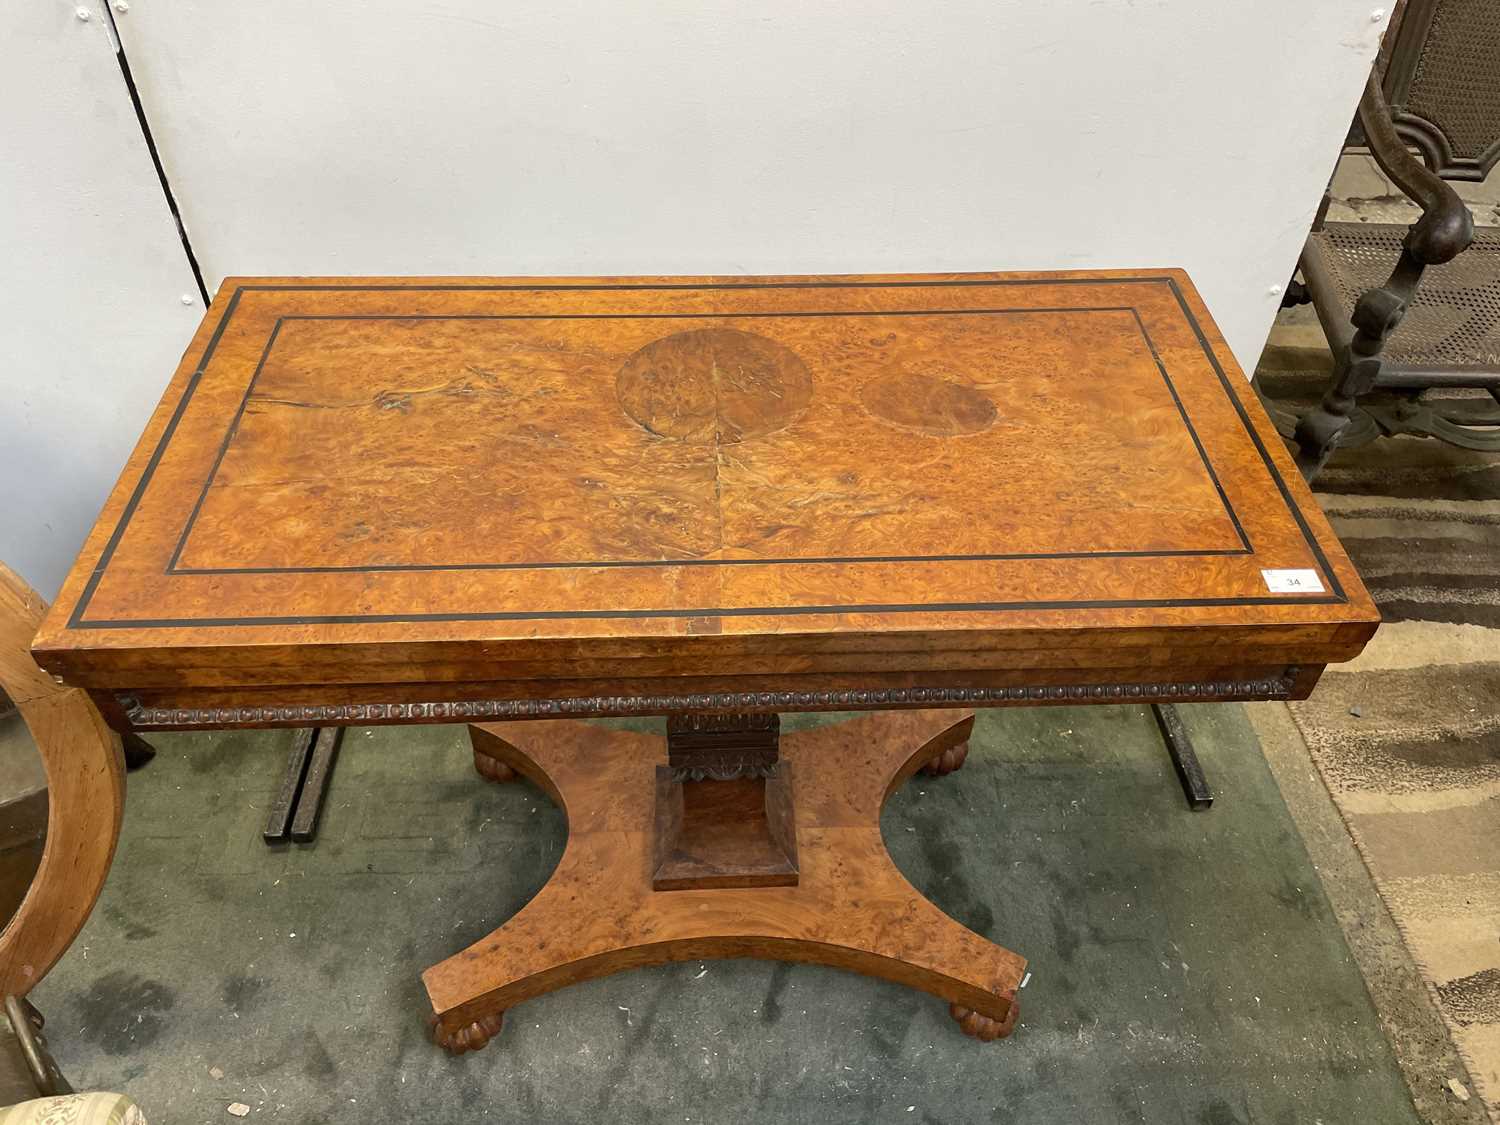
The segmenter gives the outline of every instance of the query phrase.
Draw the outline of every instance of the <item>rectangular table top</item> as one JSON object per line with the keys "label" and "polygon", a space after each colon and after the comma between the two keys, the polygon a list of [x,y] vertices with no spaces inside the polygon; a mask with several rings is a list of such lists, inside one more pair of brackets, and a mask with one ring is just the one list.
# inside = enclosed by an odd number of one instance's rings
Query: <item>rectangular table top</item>
{"label": "rectangular table top", "polygon": [[1183,670],[1192,654],[1206,667],[1317,665],[1356,654],[1379,617],[1185,274],[1161,271],[756,279],[230,279],[223,284],[36,641],[37,660],[83,686],[127,689],[570,679],[599,685],[679,676],[742,677],[1102,666]]}

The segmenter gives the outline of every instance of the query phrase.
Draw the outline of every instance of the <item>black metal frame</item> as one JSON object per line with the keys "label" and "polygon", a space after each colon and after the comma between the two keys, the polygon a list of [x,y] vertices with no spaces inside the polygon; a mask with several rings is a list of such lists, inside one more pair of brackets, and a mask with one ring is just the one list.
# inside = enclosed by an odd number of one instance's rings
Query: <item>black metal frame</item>
{"label": "black metal frame", "polygon": [[[0,1051],[14,1052],[20,1056],[20,1085],[32,1087],[23,1097],[51,1097],[70,1094],[74,1092],[52,1055],[42,1032],[45,1020],[27,998],[8,995],[3,998],[3,1013],[0,1017]],[[6,1058],[0,1068],[7,1097],[0,1100],[7,1104],[15,1093],[13,1086],[17,1080],[13,1059]]]}
{"label": "black metal frame", "polygon": [[1151,708],[1185,795],[1189,808],[1195,811],[1204,811],[1212,806],[1214,798],[1190,737],[1175,706],[1171,704],[1156,704]]}
{"label": "black metal frame", "polygon": [[1442,179],[1483,182],[1500,159],[1500,136],[1478,157],[1455,157],[1446,133],[1439,125],[1411,111],[1407,104],[1408,95],[1437,10],[1438,0],[1405,0],[1389,34],[1390,48],[1382,53],[1384,79],[1383,92],[1390,109],[1390,118],[1397,133],[1404,142],[1419,149],[1428,168]]}
{"label": "black metal frame", "polygon": [[1311,480],[1338,446],[1364,440],[1380,431],[1428,434],[1475,448],[1500,448],[1500,434],[1467,433],[1457,424],[1414,401],[1384,417],[1365,412],[1355,425],[1358,400],[1378,387],[1419,392],[1435,386],[1480,386],[1500,395],[1500,372],[1463,372],[1460,381],[1443,377],[1459,373],[1402,369],[1385,364],[1382,349],[1405,315],[1426,268],[1450,261],[1474,241],[1473,219],[1466,205],[1442,178],[1411,155],[1396,128],[1378,76],[1372,72],[1360,104],[1359,121],[1372,155],[1385,174],[1423,210],[1403,241],[1403,249],[1387,282],[1359,297],[1352,316],[1353,333],[1338,324],[1333,286],[1319,271],[1311,255],[1303,254],[1304,278],[1335,354],[1334,374],[1320,404],[1297,421],[1294,431],[1299,469]]}
{"label": "black metal frame", "polygon": [[343,734],[343,727],[298,728],[294,736],[279,791],[273,799],[262,836],[267,844],[278,844],[287,842],[308,843],[315,839],[318,822],[324,805]]}

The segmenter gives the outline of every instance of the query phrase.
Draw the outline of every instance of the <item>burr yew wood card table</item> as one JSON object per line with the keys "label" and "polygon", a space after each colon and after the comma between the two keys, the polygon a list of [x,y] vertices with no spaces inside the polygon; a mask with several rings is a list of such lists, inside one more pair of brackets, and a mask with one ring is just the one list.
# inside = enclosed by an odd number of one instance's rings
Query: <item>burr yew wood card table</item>
{"label": "burr yew wood card table", "polygon": [[[121,730],[469,722],[479,772],[499,782],[526,775],[565,807],[570,843],[548,886],[497,932],[425,973],[437,1040],[457,1052],[486,1043],[510,1006],[563,985],[646,963],[748,955],[825,963],[895,980],[945,999],[965,1032],[989,1040],[1010,1030],[1024,960],[945,917],[901,878],[884,851],[877,822],[882,801],[918,768],[942,774],[961,766],[975,706],[1301,698],[1327,663],[1353,658],[1376,628],[1375,610],[1183,272],[750,279],[239,279],[223,285],[34,644],[38,662],[89,692]],[[780,739],[778,712],[886,711]],[[668,717],[666,741],[574,721],[629,714]]]}

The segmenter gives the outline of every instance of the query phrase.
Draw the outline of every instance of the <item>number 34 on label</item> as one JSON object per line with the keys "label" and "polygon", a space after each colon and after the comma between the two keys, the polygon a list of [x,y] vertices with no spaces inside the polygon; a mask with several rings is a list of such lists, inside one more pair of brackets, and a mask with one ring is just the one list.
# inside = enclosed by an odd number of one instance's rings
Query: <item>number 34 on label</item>
{"label": "number 34 on label", "polygon": [[1261,573],[1269,591],[1273,593],[1324,593],[1324,587],[1316,571],[1309,569],[1262,569]]}

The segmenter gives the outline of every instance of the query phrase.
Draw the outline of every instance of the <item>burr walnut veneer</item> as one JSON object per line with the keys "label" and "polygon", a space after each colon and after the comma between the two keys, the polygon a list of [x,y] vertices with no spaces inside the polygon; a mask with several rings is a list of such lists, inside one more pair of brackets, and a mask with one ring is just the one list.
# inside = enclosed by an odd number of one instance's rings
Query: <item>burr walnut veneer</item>
{"label": "burr walnut veneer", "polygon": [[[439,1039],[459,1050],[487,1040],[505,1006],[572,980],[671,956],[758,955],[824,961],[896,978],[949,999],[966,1031],[988,1039],[1008,1029],[1021,960],[947,921],[898,878],[879,845],[878,804],[911,770],[961,765],[966,718],[932,709],[1065,702],[1286,698],[1306,695],[1324,665],[1356,655],[1378,616],[1184,273],[1160,272],[749,279],[229,279],[221,289],[34,644],[39,664],[89,692],[122,730],[472,721],[477,765],[492,779],[528,774],[567,806],[574,841],[551,885],[511,926],[427,974]],[[858,739],[832,733],[777,737],[778,711],[911,709],[920,714],[859,720]],[[668,745],[564,724],[521,732],[514,719],[673,715]]]}

